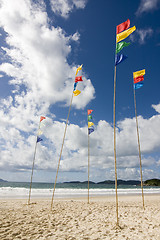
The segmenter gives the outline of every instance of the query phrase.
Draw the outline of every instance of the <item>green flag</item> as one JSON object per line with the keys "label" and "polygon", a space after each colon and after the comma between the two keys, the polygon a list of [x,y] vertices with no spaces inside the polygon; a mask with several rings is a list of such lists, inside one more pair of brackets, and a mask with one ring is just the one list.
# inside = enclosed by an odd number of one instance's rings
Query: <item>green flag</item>
{"label": "green flag", "polygon": [[132,43],[128,43],[124,41],[117,43],[116,46],[116,54],[120,52],[123,48],[128,46]]}
{"label": "green flag", "polygon": [[89,122],[92,118],[92,116],[90,115],[88,115],[88,120]]}

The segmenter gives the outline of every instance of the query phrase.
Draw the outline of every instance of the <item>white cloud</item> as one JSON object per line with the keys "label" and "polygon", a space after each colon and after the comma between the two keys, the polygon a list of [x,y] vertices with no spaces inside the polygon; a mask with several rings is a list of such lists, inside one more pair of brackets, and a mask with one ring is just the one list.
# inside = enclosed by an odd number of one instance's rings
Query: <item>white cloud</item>
{"label": "white cloud", "polygon": [[[69,65],[66,59],[71,52],[71,41],[78,41],[80,36],[77,32],[68,37],[62,28],[52,26],[51,29],[48,25],[47,15],[45,11],[45,5],[35,5],[28,0],[22,0],[20,6],[18,0],[13,1],[9,0],[1,0],[0,17],[0,26],[7,32],[6,41],[10,48],[3,47],[4,54],[6,57],[6,62],[4,61],[0,66],[0,70],[10,77],[9,85],[10,83],[14,88],[12,92],[14,94],[12,102],[10,102],[10,108],[8,105],[7,115],[3,113],[3,105],[1,111],[1,116],[7,119],[10,123],[14,124],[24,131],[27,127],[28,121],[27,122],[28,116],[34,121],[36,115],[49,114],[48,110],[50,105],[61,101],[65,105],[69,105],[71,96],[76,68],[77,66],[74,67]],[[73,106],[79,109],[85,107],[94,97],[95,90],[90,80],[85,79],[85,73],[83,73],[84,77],[84,81],[79,85],[82,91],[81,95],[73,100]],[[20,90],[22,86],[25,90]],[[11,62],[7,62],[9,58]]]}
{"label": "white cloud", "polygon": [[149,12],[153,11],[159,8],[160,2],[160,0],[141,0],[140,6],[139,7],[136,13],[136,15],[141,15],[142,13]]}
{"label": "white cloud", "polygon": [[[3,123],[0,123],[0,138],[4,140],[1,143],[1,164],[0,169],[5,169],[6,165],[8,170],[27,171],[31,168],[35,141],[35,136],[33,135],[23,137],[20,131],[12,127],[6,129],[3,127]],[[90,136],[90,151],[91,175],[93,180],[98,180],[98,177],[103,178],[100,174],[104,173],[104,179],[114,179],[114,167],[113,144],[113,127],[105,121],[100,120],[95,130]],[[119,122],[116,135],[117,141],[117,160],[118,178],[125,179],[140,179],[139,168],[139,160],[135,117],[132,119],[125,119]],[[88,160],[87,126],[81,127],[73,124],[69,124],[65,140],[60,167],[60,171],[67,172],[85,172],[87,168]],[[58,161],[64,133],[65,124],[48,118],[44,121],[43,132],[44,134],[42,138],[46,137],[44,142],[38,143],[35,169],[40,170],[56,171]],[[150,119],[145,119],[140,116],[138,117],[142,158],[142,166],[145,179],[155,174],[152,168],[156,165],[156,161],[151,155],[151,153],[160,148],[160,132],[159,128],[160,120],[160,114],[152,116]],[[156,166],[159,166],[159,161],[158,161]]]}
{"label": "white cloud", "polygon": [[136,40],[141,44],[145,44],[147,38],[148,40],[151,36],[152,38],[153,32],[154,31],[150,28],[146,29],[137,29],[135,33],[133,34],[135,35],[131,35],[130,38],[132,41],[136,41]]}
{"label": "white cloud", "polygon": [[53,12],[59,15],[60,15],[65,18],[68,18],[70,12],[73,11],[74,8],[82,8],[82,9],[84,8],[86,4],[86,0],[50,0],[51,7]]}

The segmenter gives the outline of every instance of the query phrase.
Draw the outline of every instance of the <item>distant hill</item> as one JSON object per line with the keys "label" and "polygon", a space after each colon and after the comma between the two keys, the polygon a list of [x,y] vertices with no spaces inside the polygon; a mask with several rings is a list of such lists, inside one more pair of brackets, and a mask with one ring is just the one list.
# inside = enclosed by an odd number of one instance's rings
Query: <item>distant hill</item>
{"label": "distant hill", "polygon": [[[140,185],[141,183],[140,181],[134,180],[126,180],[128,181],[122,180],[118,180],[117,183],[117,185]],[[96,183],[91,181],[89,181],[90,184],[101,184],[114,185],[115,183],[115,181],[110,180],[106,180],[101,182]],[[68,182],[64,182],[65,184],[69,183],[78,184],[88,184],[88,182],[88,181],[81,182],[79,181],[72,181]]]}
{"label": "distant hill", "polygon": [[[117,185],[138,185],[142,182],[135,180],[126,180],[128,181],[122,180],[117,180]],[[99,184],[109,184],[114,185],[115,183],[115,181],[107,180],[104,181],[96,183]]]}
{"label": "distant hill", "polygon": [[8,182],[6,180],[0,179],[0,182]]}
{"label": "distant hill", "polygon": [[160,179],[149,179],[151,180],[147,180],[144,182],[144,186],[160,186]]}

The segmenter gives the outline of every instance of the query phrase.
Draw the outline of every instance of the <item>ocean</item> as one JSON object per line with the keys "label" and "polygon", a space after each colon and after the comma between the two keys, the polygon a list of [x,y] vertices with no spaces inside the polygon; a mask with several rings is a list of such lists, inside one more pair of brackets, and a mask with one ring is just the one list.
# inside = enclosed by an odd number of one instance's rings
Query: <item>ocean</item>
{"label": "ocean", "polygon": [[[83,197],[87,197],[88,193],[88,184],[86,183],[80,183],[76,182],[78,183],[57,183],[54,197],[57,198],[70,198]],[[29,193],[30,183],[22,182],[0,182],[0,197],[1,199],[10,198],[28,198]],[[52,196],[54,184],[52,183],[33,183],[32,185],[31,198],[51,198]],[[115,194],[115,189],[114,184],[96,184],[90,183],[90,195],[91,197],[102,196],[114,196]],[[140,195],[141,193],[141,188],[140,186],[132,185],[119,185],[118,188],[118,195]],[[152,187],[144,186],[144,194],[160,194],[160,187]]]}

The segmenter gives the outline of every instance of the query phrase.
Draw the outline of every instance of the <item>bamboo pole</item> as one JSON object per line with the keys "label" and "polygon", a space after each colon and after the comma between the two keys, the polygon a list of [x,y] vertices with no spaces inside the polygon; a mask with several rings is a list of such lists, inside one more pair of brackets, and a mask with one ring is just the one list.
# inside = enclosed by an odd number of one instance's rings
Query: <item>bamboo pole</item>
{"label": "bamboo pole", "polygon": [[117,170],[116,155],[116,132],[115,125],[116,121],[115,116],[115,108],[116,92],[116,66],[115,64],[114,79],[114,108],[113,110],[114,114],[114,118],[113,116],[114,120],[114,152],[115,168],[115,183],[116,199],[116,213],[117,221],[117,225],[119,225],[118,210],[118,200],[117,185]]}
{"label": "bamboo pole", "polygon": [[[88,205],[89,203],[89,174],[90,160],[90,152],[89,149],[90,151],[89,146],[90,148],[89,143],[90,145],[89,140],[89,129],[88,131]],[[88,118],[88,115],[87,116]]]}
{"label": "bamboo pole", "polygon": [[[36,138],[36,142],[35,147],[33,160],[32,169],[31,177],[30,188],[29,193],[28,206],[30,203],[31,194],[32,182],[33,175],[35,160],[37,146],[37,135]],[[40,128],[40,121],[39,123],[38,132]]]}
{"label": "bamboo pole", "polygon": [[64,135],[61,148],[59,159],[58,164],[56,175],[54,186],[52,198],[51,203],[51,209],[52,211],[54,196],[55,191],[57,180],[58,174],[60,163],[62,153],[63,149],[64,142],[67,128],[69,117],[72,103],[73,97],[73,92],[72,95],[69,109],[67,119],[65,128]]}
{"label": "bamboo pole", "polygon": [[[138,121],[137,116],[136,101],[136,97],[135,90],[133,87],[134,91],[134,97],[135,111],[136,121],[137,133],[138,143],[139,153],[140,167],[141,181],[142,196],[143,208],[145,209],[144,203],[144,199],[143,186],[142,171],[142,165],[141,156],[140,141],[139,136]],[[134,86],[134,83],[133,84]]]}

